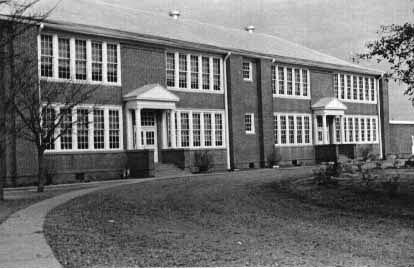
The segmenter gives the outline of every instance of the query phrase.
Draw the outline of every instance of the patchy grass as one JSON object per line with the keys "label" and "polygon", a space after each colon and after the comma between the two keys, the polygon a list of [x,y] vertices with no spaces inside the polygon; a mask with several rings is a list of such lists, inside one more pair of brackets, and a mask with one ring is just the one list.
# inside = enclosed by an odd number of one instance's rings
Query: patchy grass
{"label": "patchy grass", "polygon": [[321,207],[296,198],[280,179],[292,179],[310,172],[302,169],[283,171],[277,170],[262,170],[266,172],[232,173],[227,175],[200,179],[183,179],[149,182],[106,190],[83,196],[53,210],[47,217],[44,228],[47,240],[61,264],[68,267],[171,267],[183,266],[189,267],[218,266],[405,266],[414,265],[414,220],[410,218],[398,218],[359,211]]}

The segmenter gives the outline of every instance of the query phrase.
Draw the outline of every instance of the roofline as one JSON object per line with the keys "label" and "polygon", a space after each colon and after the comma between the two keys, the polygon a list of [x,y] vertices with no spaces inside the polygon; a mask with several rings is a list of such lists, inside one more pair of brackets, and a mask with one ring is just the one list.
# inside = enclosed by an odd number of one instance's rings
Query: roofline
{"label": "roofline", "polygon": [[190,42],[162,37],[112,29],[103,27],[86,25],[54,20],[50,20],[46,19],[43,23],[45,27],[58,30],[63,30],[85,34],[92,35],[97,35],[112,38],[127,40],[144,42],[170,46],[183,47],[190,49],[209,50],[207,51],[225,54],[229,52],[248,57],[255,57],[275,61],[279,61],[288,64],[294,64],[308,66],[315,66],[323,68],[343,71],[348,72],[354,72],[372,75],[381,76],[385,73],[380,70],[362,67],[355,67],[343,65],[339,65],[322,62],[284,56],[282,55],[272,55],[258,52],[234,49],[235,48],[226,48],[192,42]]}

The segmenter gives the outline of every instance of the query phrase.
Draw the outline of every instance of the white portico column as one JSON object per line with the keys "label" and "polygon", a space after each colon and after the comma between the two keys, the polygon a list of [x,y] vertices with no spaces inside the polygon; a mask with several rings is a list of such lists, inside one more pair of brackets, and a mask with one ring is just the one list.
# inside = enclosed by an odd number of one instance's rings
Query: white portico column
{"label": "white portico column", "polygon": [[175,119],[175,115],[176,111],[175,110],[171,110],[170,113],[170,121],[171,139],[171,146],[172,148],[176,148],[176,132]]}
{"label": "white portico column", "polygon": [[323,144],[328,144],[328,138],[327,121],[327,117],[326,115],[322,115],[322,119],[323,135]]}
{"label": "white portico column", "polygon": [[135,115],[136,113],[136,144],[137,149],[142,149],[141,136],[141,109],[139,106],[136,110]]}
{"label": "white portico column", "polygon": [[314,114],[313,116],[314,126],[314,143],[315,145],[319,144],[318,131],[318,123],[317,118],[318,116]]}

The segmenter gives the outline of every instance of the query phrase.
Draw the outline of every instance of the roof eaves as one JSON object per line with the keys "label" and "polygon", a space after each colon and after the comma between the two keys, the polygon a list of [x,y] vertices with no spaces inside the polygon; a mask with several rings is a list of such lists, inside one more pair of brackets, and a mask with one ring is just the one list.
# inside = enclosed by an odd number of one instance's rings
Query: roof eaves
{"label": "roof eaves", "polygon": [[357,72],[363,74],[375,75],[379,76],[383,74],[383,71],[373,69],[364,67],[348,66],[297,58],[288,57],[281,55],[271,55],[253,51],[239,50],[232,48],[224,48],[211,45],[201,44],[162,37],[129,32],[120,30],[87,25],[78,24],[62,21],[48,20],[44,23],[47,28],[52,29],[70,31],[79,33],[103,36],[110,38],[118,38],[124,40],[138,41],[163,45],[181,47],[192,49],[206,50],[217,53],[225,53],[230,52],[248,57],[256,57],[279,61],[288,64],[294,64],[303,65],[311,67],[314,66],[322,68],[338,70],[349,72]]}

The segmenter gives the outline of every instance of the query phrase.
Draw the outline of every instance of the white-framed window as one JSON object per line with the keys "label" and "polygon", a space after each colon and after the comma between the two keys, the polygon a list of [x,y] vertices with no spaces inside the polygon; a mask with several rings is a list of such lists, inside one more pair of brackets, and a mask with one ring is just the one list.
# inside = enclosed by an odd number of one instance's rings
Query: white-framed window
{"label": "white-framed window", "polygon": [[[54,108],[47,108],[44,112],[43,124],[44,134],[47,135],[53,128],[55,124],[56,118],[56,112]],[[56,144],[52,143],[53,139],[53,137],[50,137],[46,149],[49,150],[53,150],[55,149],[55,145]]]}
{"label": "white-framed window", "polygon": [[70,40],[66,38],[59,38],[58,41],[58,78],[61,79],[69,79],[71,78],[70,65],[70,57],[71,59],[70,50]]}
{"label": "white-framed window", "polygon": [[41,79],[64,81],[72,81],[96,84],[100,84],[121,85],[120,50],[120,43],[108,43],[103,41],[88,39],[78,39],[75,37],[63,34],[59,35],[46,33],[38,36],[38,49],[40,64],[40,68],[39,72]]}
{"label": "white-framed window", "polygon": [[276,146],[291,146],[310,145],[312,144],[311,129],[311,114],[289,113],[274,113],[273,119],[274,127],[274,141]]}
{"label": "white-framed window", "polygon": [[62,118],[59,128],[57,137],[53,146],[46,151],[47,153],[62,152],[93,151],[99,151],[122,150],[122,108],[119,106],[106,106],[82,105],[77,106],[70,110],[59,104],[53,105],[55,111],[57,111]]}
{"label": "white-framed window", "polygon": [[244,119],[245,133],[248,134],[254,134],[255,132],[254,117],[254,113],[247,113],[244,115]]}
{"label": "white-framed window", "polygon": [[201,145],[201,114],[199,113],[192,113],[192,118],[193,130],[192,129],[193,136],[193,146],[196,147],[200,147]]}
{"label": "white-framed window", "polygon": [[245,60],[242,64],[242,74],[243,80],[247,81],[251,81],[253,80],[252,75],[252,62],[250,61]]}
{"label": "white-framed window", "polygon": [[75,79],[78,80],[87,80],[87,44],[86,40],[78,40],[78,38],[75,42]]}
{"label": "white-framed window", "polygon": [[295,67],[279,66],[272,66],[271,70],[272,84],[273,97],[308,99],[310,99],[310,74],[308,69],[299,68]]}
{"label": "white-framed window", "polygon": [[54,76],[53,67],[54,58],[53,41],[53,37],[50,35],[42,35],[40,39],[40,44],[41,66],[41,77],[52,77]]}
{"label": "white-framed window", "polygon": [[224,129],[225,131],[224,111],[220,110],[201,110],[183,109],[170,113],[169,111],[166,116],[167,124],[165,125],[167,134],[167,143],[163,147],[172,148],[172,131],[170,122],[173,115],[175,119],[174,123],[176,138],[176,148],[183,148],[199,149],[212,148],[225,148],[224,136],[225,138]]}
{"label": "white-framed window", "polygon": [[166,51],[165,57],[166,65],[165,64],[166,72],[166,86],[173,90],[212,93],[223,93],[223,59],[220,57],[190,53]]}
{"label": "white-framed window", "polygon": [[175,60],[175,54],[173,53],[166,53],[166,82],[168,87],[174,87],[175,83],[175,71],[176,67]]}
{"label": "white-framed window", "polygon": [[344,101],[358,103],[367,103],[374,104],[377,102],[376,93],[376,85],[377,79],[371,76],[360,76],[355,74],[351,74],[335,73],[333,76],[333,84],[334,96],[339,99]]}
{"label": "white-framed window", "polygon": [[113,83],[117,83],[118,81],[118,61],[117,48],[117,44],[112,44],[108,43],[107,46],[107,81]]}
{"label": "white-framed window", "polygon": [[[341,143],[340,137],[344,136],[345,140],[343,143],[348,144],[373,144],[378,143],[378,116],[356,115],[344,115],[340,120],[338,116],[335,120],[336,124],[335,125],[336,143]],[[345,130],[341,131],[340,122],[341,119],[344,129]]]}

